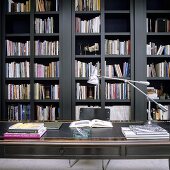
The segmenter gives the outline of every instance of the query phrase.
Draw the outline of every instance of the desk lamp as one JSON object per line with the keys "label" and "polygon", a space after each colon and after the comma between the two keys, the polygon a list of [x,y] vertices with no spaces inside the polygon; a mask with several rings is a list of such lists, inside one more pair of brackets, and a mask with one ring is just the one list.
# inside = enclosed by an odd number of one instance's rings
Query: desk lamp
{"label": "desk lamp", "polygon": [[148,101],[148,107],[147,111],[148,115],[148,121],[146,123],[147,125],[151,125],[153,124],[152,121],[153,120],[151,116],[151,101],[155,103],[161,110],[165,112],[169,110],[164,106],[161,104],[157,102],[152,98],[150,97],[135,85],[133,83],[143,84],[144,85],[148,86],[150,83],[147,81],[137,81],[125,79],[117,77],[112,78],[104,76],[100,76],[97,74],[97,70],[95,67],[90,77],[89,76],[89,81],[88,79],[87,83],[95,85],[99,84],[99,78],[108,78],[112,80],[115,80],[122,81],[129,84],[134,88],[140,92],[145,96],[146,96],[146,97]]}

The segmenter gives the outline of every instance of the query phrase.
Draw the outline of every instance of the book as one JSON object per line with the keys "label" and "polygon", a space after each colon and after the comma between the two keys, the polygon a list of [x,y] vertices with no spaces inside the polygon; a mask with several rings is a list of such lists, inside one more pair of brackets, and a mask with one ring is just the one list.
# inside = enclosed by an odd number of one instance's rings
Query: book
{"label": "book", "polygon": [[101,128],[106,127],[113,127],[112,122],[100,120],[101,119],[94,119],[92,120],[85,120],[75,121],[71,123],[69,127],[73,128],[76,127],[74,128],[79,127],[93,127],[91,128],[96,127],[103,127]]}
{"label": "book", "polygon": [[39,131],[40,132],[34,133],[25,133],[27,132],[19,133],[15,133],[7,132],[3,134],[5,135],[3,135],[5,139],[38,139],[42,137],[45,133],[47,130],[47,128],[46,127],[42,127]]}
{"label": "book", "polygon": [[30,133],[37,133],[43,126],[44,128],[44,123],[37,123],[31,122],[33,123],[17,123],[13,125],[12,125],[8,128],[8,132],[13,133],[11,132],[20,133],[24,132],[27,133],[25,132]]}
{"label": "book", "polygon": [[157,134],[148,134],[150,133],[144,134],[137,134],[132,130],[128,127],[121,127],[121,130],[123,134],[126,138],[127,139],[133,139],[137,140],[135,139],[146,140],[155,140],[164,139],[168,139],[169,141],[169,133]]}
{"label": "book", "polygon": [[167,32],[167,19],[163,18],[157,18],[155,24],[155,32]]}
{"label": "book", "polygon": [[61,122],[56,121],[52,122],[44,122],[44,126],[49,130],[57,130],[61,128],[59,127],[61,127],[63,123]]}

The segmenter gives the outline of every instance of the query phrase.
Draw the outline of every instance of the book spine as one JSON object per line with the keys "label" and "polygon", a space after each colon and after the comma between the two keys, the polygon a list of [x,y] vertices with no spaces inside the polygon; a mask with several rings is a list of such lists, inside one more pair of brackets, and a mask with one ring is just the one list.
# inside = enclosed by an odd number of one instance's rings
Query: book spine
{"label": "book spine", "polygon": [[29,129],[31,130],[27,129],[10,129],[9,128],[8,133],[38,133],[38,130],[33,130]]}
{"label": "book spine", "polygon": [[17,138],[15,139],[20,138],[27,138],[36,139],[41,137],[41,135],[36,133],[34,134],[28,134],[30,133],[26,134],[21,134],[17,133],[19,134],[5,133],[4,136],[4,138],[8,138],[8,139],[12,138],[10,139]]}

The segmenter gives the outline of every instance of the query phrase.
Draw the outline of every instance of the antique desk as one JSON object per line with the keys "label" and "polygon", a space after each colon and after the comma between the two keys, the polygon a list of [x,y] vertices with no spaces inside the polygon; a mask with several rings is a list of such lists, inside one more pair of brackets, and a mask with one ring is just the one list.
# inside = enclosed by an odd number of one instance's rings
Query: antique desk
{"label": "antique desk", "polygon": [[[64,123],[60,129],[61,130],[51,130],[47,131],[45,135],[40,139],[36,140],[28,139],[7,140],[2,137],[3,134],[11,123],[7,122],[0,122],[0,158],[33,158],[71,159],[161,159],[170,158],[170,140],[126,140],[121,131],[121,126],[127,126],[133,123],[114,123],[114,128],[92,128],[89,138],[83,138],[75,136],[75,132],[69,128],[69,123]],[[170,122],[161,123],[159,124],[170,132]]]}

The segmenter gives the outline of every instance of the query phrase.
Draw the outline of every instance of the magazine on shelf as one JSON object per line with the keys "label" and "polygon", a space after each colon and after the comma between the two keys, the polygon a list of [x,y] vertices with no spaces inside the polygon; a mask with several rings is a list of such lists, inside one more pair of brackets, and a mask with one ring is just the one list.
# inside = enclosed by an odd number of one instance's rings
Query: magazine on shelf
{"label": "magazine on shelf", "polygon": [[94,120],[85,120],[75,121],[71,123],[69,127],[73,128],[76,127],[74,128],[79,127],[103,127],[101,128],[106,127],[113,127],[112,122],[108,121],[105,121],[97,119],[92,119]]}

